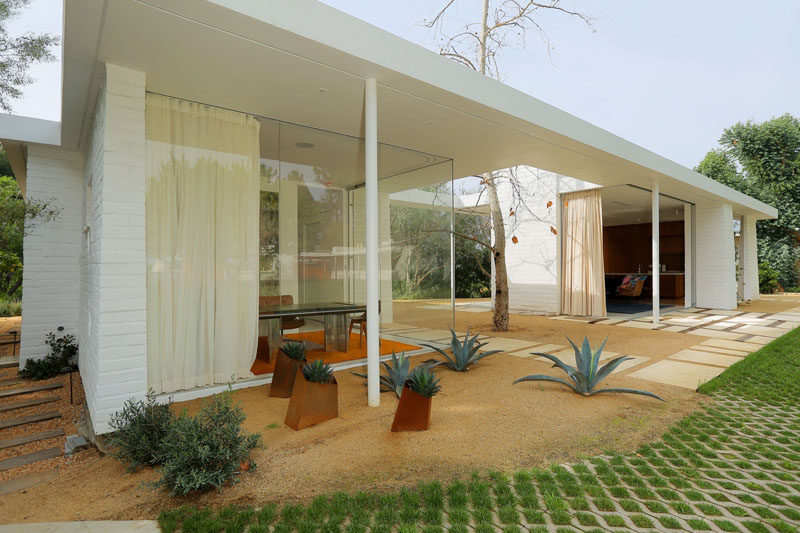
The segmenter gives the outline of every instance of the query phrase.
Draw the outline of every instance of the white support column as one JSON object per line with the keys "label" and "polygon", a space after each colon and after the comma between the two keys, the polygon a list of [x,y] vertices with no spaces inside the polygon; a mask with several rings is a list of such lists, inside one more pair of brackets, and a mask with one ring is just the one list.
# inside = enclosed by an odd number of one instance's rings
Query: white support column
{"label": "white support column", "polygon": [[684,304],[685,307],[692,307],[694,298],[693,284],[694,274],[693,264],[694,262],[693,255],[694,245],[693,241],[694,235],[693,228],[692,205],[684,202],[684,253],[685,257],[684,270],[684,283],[685,287]]}
{"label": "white support column", "polygon": [[742,249],[740,262],[743,266],[743,270],[742,274],[744,286],[744,299],[749,300],[758,299],[759,295],[758,268],[757,245],[757,234],[756,219],[750,216],[744,215],[742,219],[741,237],[742,241]]}
{"label": "white support column", "polygon": [[653,325],[659,324],[660,304],[660,231],[659,208],[659,186],[658,182],[653,182],[652,189],[652,256],[652,315]]}
{"label": "white support column", "polygon": [[368,405],[374,407],[380,405],[379,362],[379,334],[380,328],[378,306],[380,295],[378,226],[378,152],[377,129],[377,98],[376,79],[368,78],[365,83],[365,186],[366,278],[367,334]]}

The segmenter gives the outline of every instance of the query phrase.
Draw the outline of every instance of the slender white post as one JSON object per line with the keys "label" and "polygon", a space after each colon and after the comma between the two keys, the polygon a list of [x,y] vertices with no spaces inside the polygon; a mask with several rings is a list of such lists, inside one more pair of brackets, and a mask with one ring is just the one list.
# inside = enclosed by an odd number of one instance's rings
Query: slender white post
{"label": "slender white post", "polygon": [[652,266],[652,318],[654,326],[659,324],[660,306],[660,231],[659,208],[659,186],[658,182],[653,182],[652,189]]}
{"label": "slender white post", "polygon": [[693,262],[693,251],[694,247],[693,243],[692,218],[692,204],[684,203],[684,241],[685,245],[684,252],[685,256],[684,273],[684,284],[685,288],[684,303],[684,307],[692,307],[694,298],[693,291],[693,278],[694,274],[692,266]]}
{"label": "slender white post", "polygon": [[379,333],[380,329],[378,303],[380,297],[378,223],[379,225],[378,206],[378,152],[377,129],[377,98],[376,79],[368,78],[365,82],[365,185],[366,206],[365,211],[366,265],[367,349],[368,405],[373,407],[380,405],[379,362]]}

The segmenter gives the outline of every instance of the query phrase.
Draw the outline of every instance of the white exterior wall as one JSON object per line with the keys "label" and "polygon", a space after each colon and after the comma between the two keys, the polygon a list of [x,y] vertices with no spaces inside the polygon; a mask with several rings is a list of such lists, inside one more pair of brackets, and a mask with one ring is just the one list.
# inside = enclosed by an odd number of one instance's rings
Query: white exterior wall
{"label": "white exterior wall", "polygon": [[50,332],[57,332],[59,325],[64,327],[63,333],[78,336],[79,323],[79,254],[81,239],[81,187],[83,168],[83,158],[80,153],[66,151],[56,148],[30,145],[28,149],[27,170],[27,199],[53,200],[53,205],[61,209],[57,219],[47,223],[39,223],[30,235],[26,236],[23,243],[24,256],[21,343],[19,363],[21,369],[29,358],[42,358],[50,352],[45,343],[45,335]]}
{"label": "white exterior wall", "polygon": [[737,305],[737,289],[732,208],[730,204],[718,204],[714,205],[697,205],[696,210],[696,224],[695,228],[697,257],[696,258],[696,306],[703,308],[734,309]]}
{"label": "white exterior wall", "polygon": [[[559,193],[595,188],[596,184],[534,168],[521,166],[517,168],[517,177],[524,190],[526,207],[518,207],[514,216],[509,215],[513,200],[511,185],[504,179],[499,182],[498,193],[506,225],[506,263],[508,272],[510,299],[509,307],[512,312],[560,313],[560,244]],[[514,235],[519,241],[516,245],[512,241]],[[551,226],[557,230],[557,235],[551,231]],[[548,202],[552,202],[551,207],[547,207]],[[491,285],[494,290],[494,278]]]}
{"label": "white exterior wall", "polygon": [[[498,192],[506,224],[506,262],[509,284],[510,305],[511,312],[533,312],[558,313],[560,308],[558,284],[559,271],[558,258],[558,238],[549,227],[557,227],[557,196],[559,176],[553,173],[527,167],[518,167],[518,180],[527,188],[525,201],[527,208],[519,207],[514,216],[510,215],[512,192],[509,182],[504,179],[499,182]],[[512,242],[514,235],[519,239],[517,245]],[[552,202],[551,207],[547,207],[547,202]]]}
{"label": "white exterior wall", "polygon": [[759,295],[758,262],[757,251],[757,240],[756,219],[748,216],[743,216],[742,221],[741,234],[742,248],[740,260],[742,267],[741,275],[743,280],[743,298],[746,300],[758,299]]}
{"label": "white exterior wall", "polygon": [[145,310],[146,303],[145,208],[145,191],[144,74],[107,64],[105,81],[99,95],[88,140],[84,181],[85,219],[89,229],[83,241],[81,256],[81,315],[85,320],[81,328],[81,372],[93,426],[97,433],[107,433],[109,416],[120,408],[129,397],[143,397],[147,389],[147,348]]}

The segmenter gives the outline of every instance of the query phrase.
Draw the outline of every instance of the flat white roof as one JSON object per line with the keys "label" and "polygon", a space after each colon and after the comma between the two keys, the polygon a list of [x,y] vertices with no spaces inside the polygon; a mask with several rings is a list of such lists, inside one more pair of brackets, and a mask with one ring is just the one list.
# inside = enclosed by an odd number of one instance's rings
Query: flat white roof
{"label": "flat white roof", "polygon": [[[85,140],[104,62],[147,73],[147,90],[355,136],[363,137],[363,79],[373,76],[378,82],[379,141],[452,158],[455,178],[516,165],[529,165],[606,186],[632,183],[645,188],[657,180],[662,193],[697,204],[723,202],[732,203],[735,214],[767,218],[778,216],[776,209],[517,90],[483,76],[441,56],[319,2],[306,0],[117,0],[107,1],[65,0],[62,147],[77,150]],[[0,117],[0,137],[12,138]]]}

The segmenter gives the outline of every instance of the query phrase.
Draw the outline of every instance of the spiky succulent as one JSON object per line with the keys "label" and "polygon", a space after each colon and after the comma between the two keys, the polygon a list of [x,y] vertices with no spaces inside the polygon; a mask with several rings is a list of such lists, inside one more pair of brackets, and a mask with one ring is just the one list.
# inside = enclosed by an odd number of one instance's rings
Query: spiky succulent
{"label": "spiky succulent", "polygon": [[588,337],[585,337],[580,349],[568,338],[575,352],[576,367],[568,365],[555,356],[547,353],[531,353],[545,358],[553,362],[553,367],[560,367],[572,381],[571,383],[561,378],[545,375],[530,375],[514,380],[514,384],[525,381],[549,381],[564,384],[577,393],[587,396],[605,392],[613,392],[634,394],[648,396],[664,401],[661,397],[649,392],[628,388],[610,388],[596,389],[595,387],[623,362],[632,358],[623,356],[615,358],[601,367],[599,362],[607,337],[593,354]]}
{"label": "spiky succulent", "polygon": [[[380,376],[380,387],[381,391],[393,391],[399,399],[403,388],[409,376],[409,366],[410,360],[406,357],[404,352],[398,357],[393,350],[391,360],[387,362],[381,362],[386,372]],[[367,374],[352,372],[353,375],[367,379]]]}
{"label": "spiky succulent", "polygon": [[469,327],[463,341],[459,340],[455,332],[451,328],[451,348],[452,356],[441,349],[435,346],[428,344],[421,344],[436,351],[445,357],[447,361],[442,361],[435,364],[443,364],[452,370],[461,372],[466,371],[480,360],[491,355],[501,352],[501,350],[494,350],[478,353],[480,349],[488,343],[477,343],[478,336],[469,337]]}
{"label": "spiky succulent", "polygon": [[307,381],[311,382],[324,384],[332,382],[333,370],[331,365],[321,360],[317,359],[316,360],[308,361],[302,366],[302,372]]}
{"label": "spiky succulent", "polygon": [[439,392],[441,388],[439,384],[439,379],[431,367],[427,365],[420,365],[410,372],[407,382],[407,386],[415,392],[427,398],[431,398]]}
{"label": "spiky succulent", "polygon": [[297,361],[301,361],[305,360],[305,346],[303,342],[287,342],[279,349],[290,358]]}

